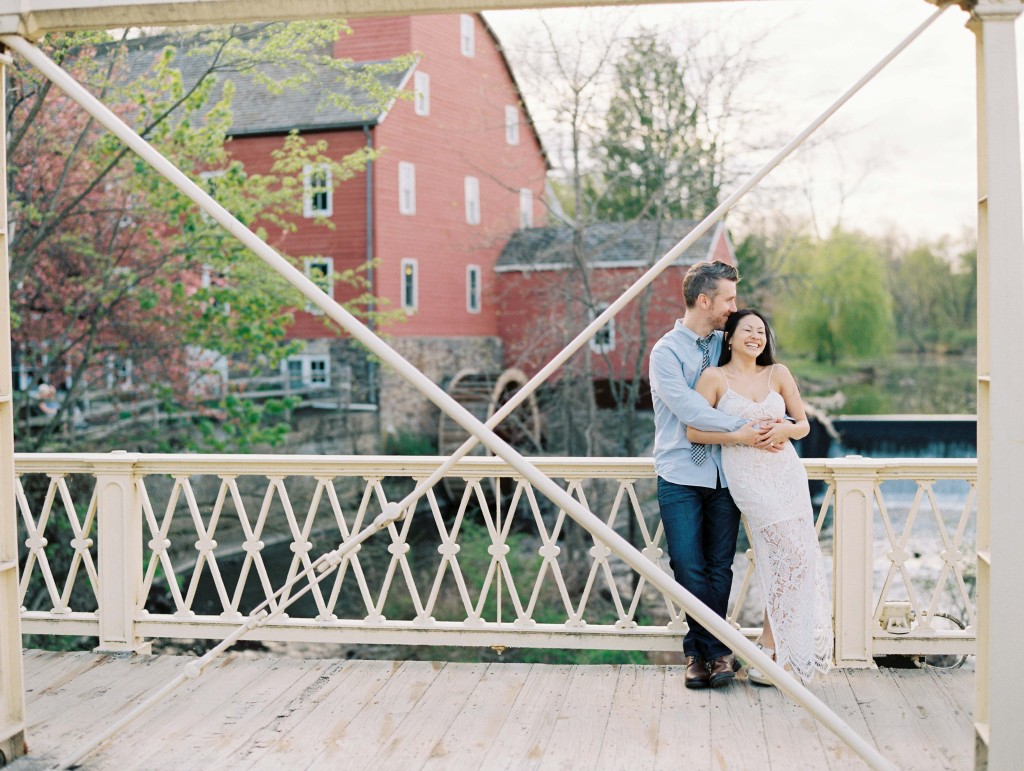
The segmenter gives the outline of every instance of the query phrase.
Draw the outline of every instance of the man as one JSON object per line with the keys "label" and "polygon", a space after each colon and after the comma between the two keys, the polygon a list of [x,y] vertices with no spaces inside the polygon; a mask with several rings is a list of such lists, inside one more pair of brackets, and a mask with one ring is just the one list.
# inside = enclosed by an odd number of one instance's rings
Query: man
{"label": "man", "polygon": [[[729,315],[736,310],[736,287],[740,277],[735,267],[718,261],[696,263],[685,275],[682,286],[686,314],[653,347],[650,359],[650,379],[655,417],[654,461],[658,477],[658,497],[670,561],[676,581],[724,619],[727,611],[740,514],[729,493],[721,465],[721,452],[718,446],[690,445],[685,427],[718,432],[739,431],[737,441],[753,446],[759,434],[748,421],[717,411],[693,389],[704,367],[717,365],[722,343],[722,329]],[[688,630],[683,644],[687,665],[684,684],[689,688],[722,687],[735,677],[735,658],[731,651],[687,613]]]}

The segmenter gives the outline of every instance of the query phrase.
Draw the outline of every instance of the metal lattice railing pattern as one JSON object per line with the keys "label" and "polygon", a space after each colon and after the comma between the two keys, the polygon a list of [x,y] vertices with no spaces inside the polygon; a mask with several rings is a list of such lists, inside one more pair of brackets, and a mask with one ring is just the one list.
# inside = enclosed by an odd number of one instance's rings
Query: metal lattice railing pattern
{"label": "metal lattice railing pattern", "polygon": [[[345,555],[336,571],[319,582],[310,567],[317,556],[342,544],[437,466],[432,458],[315,458],[267,456],[100,456],[21,456],[17,492],[23,540],[21,595],[26,632],[98,635],[104,570],[122,575],[129,556],[99,551],[107,522],[137,523],[138,574],[127,596],[136,598],[129,611],[137,636],[221,637],[264,600],[272,612],[307,585],[308,594],[282,616],[250,633],[256,639],[676,650],[686,622],[680,609],[611,551],[496,458],[466,458],[451,472],[465,479],[460,497],[449,501],[441,484],[428,490],[409,515]],[[833,538],[836,517],[862,517],[873,538],[874,561],[859,578],[873,608],[872,628],[880,650],[894,640],[904,652],[912,639],[922,652],[962,651],[974,641],[972,538],[975,514],[974,461],[857,461],[856,478],[849,479],[845,460],[805,462],[816,485],[816,524],[827,559],[844,545]],[[577,500],[631,540],[647,558],[668,569],[650,459],[540,459],[536,461]],[[761,619],[753,551],[738,555],[730,622],[752,635]],[[845,511],[840,501],[851,486],[865,493],[871,511]],[[101,487],[114,483],[119,510],[101,511]],[[888,613],[893,602],[909,604],[905,617],[892,623]],[[957,630],[932,623],[938,617],[959,619]],[[837,586],[856,585],[848,575]]]}
{"label": "metal lattice railing pattern", "polygon": [[[874,619],[880,622],[887,602],[906,600],[921,630],[934,628],[934,619],[954,617],[964,626],[974,627],[975,623],[974,597],[966,582],[975,580],[974,563],[968,561],[974,537],[973,529],[976,519],[976,491],[973,479],[961,481],[956,495],[950,495],[950,480],[923,477],[911,480],[915,488],[911,499],[898,511],[890,504],[894,496],[885,494],[883,482],[875,485],[875,503],[879,525],[884,533],[884,539],[879,539],[880,561],[884,576],[874,607]],[[932,570],[921,571],[922,563],[931,564]]]}

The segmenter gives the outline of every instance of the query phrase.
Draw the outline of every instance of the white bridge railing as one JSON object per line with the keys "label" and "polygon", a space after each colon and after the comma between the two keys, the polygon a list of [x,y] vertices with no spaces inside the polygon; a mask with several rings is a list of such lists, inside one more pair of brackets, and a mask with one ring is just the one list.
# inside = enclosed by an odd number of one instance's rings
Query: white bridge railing
{"label": "white bridge railing", "polygon": [[[112,453],[16,455],[20,519],[22,624],[25,633],[96,636],[105,650],[135,650],[151,637],[222,638],[321,554],[337,547],[439,466],[442,459],[419,457],[146,455]],[[686,622],[674,604],[497,458],[465,458],[418,502],[413,514],[363,543],[286,613],[249,633],[250,639],[389,644],[678,650]],[[834,580],[836,659],[839,666],[870,666],[873,656],[894,653],[917,655],[974,653],[975,638],[975,460],[878,460],[846,458],[804,461],[810,478],[816,481],[817,528]],[[651,459],[536,458],[533,463],[668,571]],[[758,632],[760,605],[750,550],[739,554],[730,620],[750,636]],[[285,598],[310,582],[301,578]]]}

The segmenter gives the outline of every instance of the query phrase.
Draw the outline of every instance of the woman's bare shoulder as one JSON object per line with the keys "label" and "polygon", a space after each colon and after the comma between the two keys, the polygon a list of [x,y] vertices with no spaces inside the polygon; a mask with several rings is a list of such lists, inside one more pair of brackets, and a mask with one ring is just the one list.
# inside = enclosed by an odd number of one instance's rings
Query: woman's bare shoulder
{"label": "woman's bare shoulder", "polygon": [[791,385],[795,386],[796,382],[795,378],[790,369],[785,365],[780,363],[776,363],[772,374],[774,380],[782,386]]}

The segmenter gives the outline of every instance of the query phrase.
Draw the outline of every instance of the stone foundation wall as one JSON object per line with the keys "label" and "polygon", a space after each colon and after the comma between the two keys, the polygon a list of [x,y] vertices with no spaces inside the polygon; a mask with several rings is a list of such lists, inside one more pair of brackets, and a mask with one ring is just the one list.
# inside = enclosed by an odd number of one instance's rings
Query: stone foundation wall
{"label": "stone foundation wall", "polygon": [[[502,371],[503,355],[501,340],[497,337],[477,338],[402,338],[388,341],[398,352],[442,388],[463,368],[498,373]],[[385,436],[406,432],[430,437],[436,442],[440,410],[410,384],[385,365],[381,365],[379,371],[380,395],[379,401],[381,433]]]}

